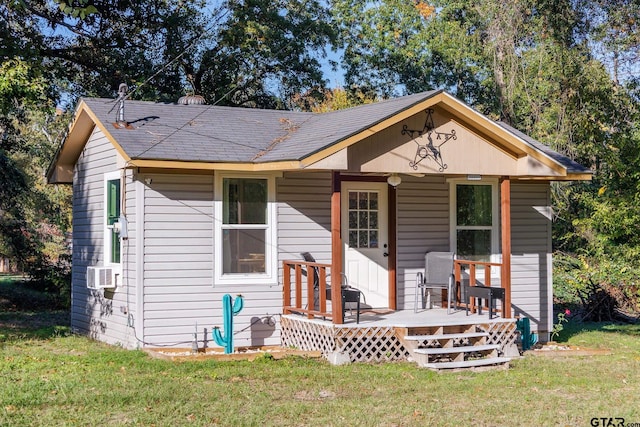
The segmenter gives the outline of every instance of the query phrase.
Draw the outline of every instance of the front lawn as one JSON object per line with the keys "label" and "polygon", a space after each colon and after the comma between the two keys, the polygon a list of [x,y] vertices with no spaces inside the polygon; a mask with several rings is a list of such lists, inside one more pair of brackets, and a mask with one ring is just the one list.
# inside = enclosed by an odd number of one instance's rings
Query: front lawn
{"label": "front lawn", "polygon": [[640,423],[640,327],[599,324],[567,325],[559,339],[573,345],[612,349],[612,355],[602,356],[552,358],[531,356],[512,362],[510,369],[476,373],[462,372],[440,374],[418,368],[411,363],[359,364],[337,367],[320,360],[293,358],[281,360],[259,359],[253,362],[172,362],[150,358],[142,351],[128,351],[69,334],[66,317],[61,312],[0,312],[0,425],[23,426],[81,425],[206,426],[454,426],[469,425],[478,426],[557,425],[590,426],[592,418],[624,418],[626,423]]}

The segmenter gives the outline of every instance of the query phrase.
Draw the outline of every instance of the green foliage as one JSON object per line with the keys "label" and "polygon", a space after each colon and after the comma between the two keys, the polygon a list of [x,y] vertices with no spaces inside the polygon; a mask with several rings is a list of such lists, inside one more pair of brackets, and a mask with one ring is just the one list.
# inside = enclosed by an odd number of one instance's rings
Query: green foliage
{"label": "green foliage", "polygon": [[555,339],[564,329],[564,324],[569,321],[568,320],[567,316],[570,315],[570,311],[567,309],[566,311],[558,313],[556,322],[554,324],[551,333],[551,339]]}
{"label": "green foliage", "polygon": [[349,86],[365,91],[372,90],[385,97],[404,92],[412,93],[425,90],[444,87],[453,92],[457,96],[479,106],[488,103],[492,86],[483,55],[481,33],[478,27],[480,17],[474,7],[463,2],[437,2],[432,5],[422,1],[412,2],[389,0],[374,3],[349,0],[334,0],[332,10],[340,29],[341,41],[344,47],[344,64],[346,71],[345,79]]}
{"label": "green foliage", "polygon": [[18,311],[26,311],[30,312],[42,310],[48,310],[64,308],[63,304],[61,304],[56,295],[35,289],[31,285],[29,278],[18,276],[6,276],[0,275],[0,312],[8,313],[14,313]]}
{"label": "green foliage", "polygon": [[14,260],[22,271],[30,273],[34,284],[57,295],[63,305],[69,301],[70,261],[65,233],[70,228],[70,194],[68,189],[47,186],[44,180],[44,172],[56,148],[56,135],[61,133],[67,121],[51,115],[50,87],[41,71],[20,59],[9,59],[0,64],[0,181],[4,183],[0,189],[0,254]]}
{"label": "green foliage", "polygon": [[[0,253],[14,258],[36,278],[41,287],[66,292],[68,269],[66,240],[70,222],[70,191],[44,185],[42,173],[51,159],[68,118],[53,120],[53,110],[58,100],[68,104],[81,95],[113,97],[121,81],[136,89],[131,97],[172,102],[187,91],[203,95],[210,103],[263,108],[293,108],[322,111],[347,107],[377,98],[443,87],[491,118],[501,119],[594,170],[593,184],[554,184],[554,249],[566,253],[576,271],[561,269],[557,290],[568,298],[576,282],[570,276],[582,277],[585,284],[607,286],[630,298],[636,295],[640,239],[638,202],[640,198],[640,81],[634,72],[640,50],[638,5],[631,0],[581,2],[538,0],[510,2],[450,0],[381,1],[332,0],[329,4],[315,0],[243,0],[213,5],[202,0],[119,2],[100,0],[56,0],[52,2],[9,1],[0,4],[0,183]],[[342,46],[347,90],[326,91],[319,61],[328,46]]]}
{"label": "green foliage", "polygon": [[637,271],[630,267],[628,261],[622,260],[618,257],[573,256],[566,254],[556,254],[554,261],[554,295],[556,303],[566,306],[574,306],[580,309],[579,315],[582,319],[600,321],[624,318],[624,313],[632,313],[640,311],[640,290]]}
{"label": "green foliage", "polygon": [[294,0],[248,0],[230,3],[226,22],[217,30],[215,47],[207,47],[201,57],[194,57],[194,64],[185,65],[186,74],[195,91],[203,95],[209,103],[265,108],[291,108],[290,100],[297,94],[305,92],[315,92],[324,89],[324,82],[318,57],[324,56],[325,46],[334,42],[335,34],[330,24],[328,10],[317,0],[300,1]]}
{"label": "green foliage", "polygon": [[368,94],[355,90],[348,91],[342,88],[336,88],[332,89],[328,89],[321,93],[323,99],[319,99],[313,94],[297,95],[293,97],[291,102],[294,109],[299,109],[303,111],[309,111],[319,113],[340,110],[374,102],[377,100],[375,94]]}
{"label": "green foliage", "polygon": [[271,363],[275,361],[275,360],[274,356],[270,353],[269,352],[265,352],[260,355],[254,359],[254,363]]}
{"label": "green foliage", "polygon": [[59,0],[55,0],[58,4],[60,9],[64,14],[77,18],[84,19],[92,14],[98,13],[98,9],[93,5],[89,4],[89,0],[76,0],[75,2],[69,3]]}

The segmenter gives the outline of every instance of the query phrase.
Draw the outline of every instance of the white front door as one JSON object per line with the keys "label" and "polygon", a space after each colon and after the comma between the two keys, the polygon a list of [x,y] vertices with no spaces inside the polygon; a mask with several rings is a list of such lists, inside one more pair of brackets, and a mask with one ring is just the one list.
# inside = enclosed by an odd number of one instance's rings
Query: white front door
{"label": "white front door", "polygon": [[388,187],[386,182],[348,182],[342,182],[341,195],[341,216],[344,263],[344,271],[350,285],[359,289],[364,293],[367,305],[380,308],[389,308],[388,253],[389,249],[388,232]]}

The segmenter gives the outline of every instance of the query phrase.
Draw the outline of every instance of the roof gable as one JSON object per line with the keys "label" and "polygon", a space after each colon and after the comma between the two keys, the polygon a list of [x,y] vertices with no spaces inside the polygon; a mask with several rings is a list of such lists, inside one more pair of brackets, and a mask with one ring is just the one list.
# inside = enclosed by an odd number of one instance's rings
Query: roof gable
{"label": "roof gable", "polygon": [[[328,168],[346,170],[350,167],[344,164],[348,156],[340,152],[361,142],[364,147],[373,135],[380,134],[404,123],[415,122],[429,108],[436,107],[440,115],[456,123],[502,153],[516,159],[528,157],[529,161],[543,166],[534,175],[570,178],[589,174],[588,170],[509,126],[494,122],[442,91],[430,91],[329,113],[310,113],[198,105],[182,105],[135,101],[125,101],[125,117],[129,126],[123,127],[114,125],[116,114],[115,101],[111,99],[81,99],[72,125],[48,172],[49,182],[71,182],[73,167],[93,127],[97,126],[113,144],[128,164],[140,167],[149,166],[194,169],[239,169],[251,170],[318,169]],[[393,172],[384,164],[374,162],[367,166],[381,172]],[[525,169],[514,170],[514,175],[526,175]],[[501,174],[510,176],[512,171],[504,170]],[[402,156],[408,157],[405,146]],[[476,145],[477,150],[482,151],[484,147]],[[376,149],[380,150],[384,144],[378,144]],[[465,150],[475,149],[467,144]],[[423,173],[439,173],[429,170]]]}

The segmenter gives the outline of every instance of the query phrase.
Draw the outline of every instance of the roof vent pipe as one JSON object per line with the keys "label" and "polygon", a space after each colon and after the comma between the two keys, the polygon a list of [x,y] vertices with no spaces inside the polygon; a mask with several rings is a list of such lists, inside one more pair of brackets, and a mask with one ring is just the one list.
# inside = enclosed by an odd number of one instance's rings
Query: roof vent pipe
{"label": "roof vent pipe", "polygon": [[118,125],[126,127],[124,108],[125,99],[127,94],[128,86],[124,83],[119,84],[118,95],[119,93],[118,101],[119,103],[116,121]]}

